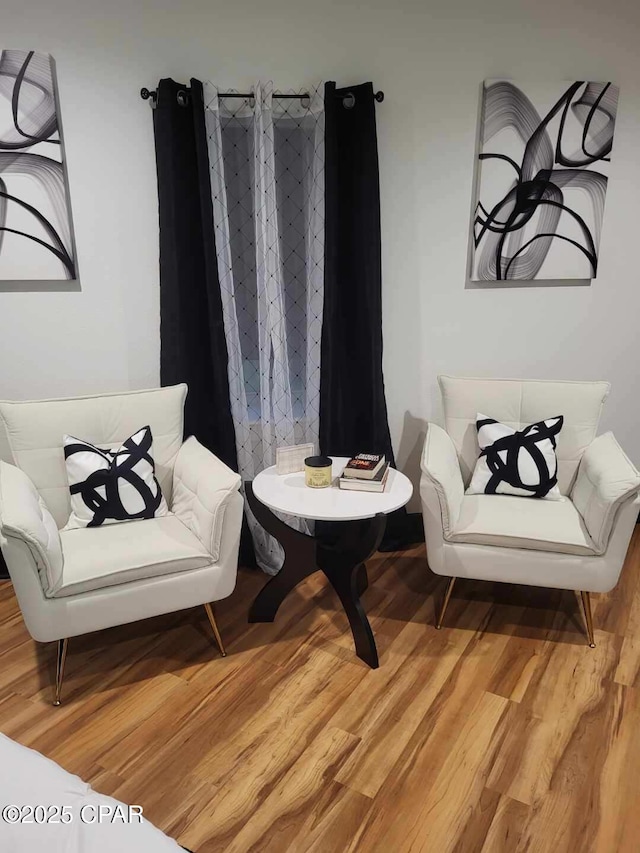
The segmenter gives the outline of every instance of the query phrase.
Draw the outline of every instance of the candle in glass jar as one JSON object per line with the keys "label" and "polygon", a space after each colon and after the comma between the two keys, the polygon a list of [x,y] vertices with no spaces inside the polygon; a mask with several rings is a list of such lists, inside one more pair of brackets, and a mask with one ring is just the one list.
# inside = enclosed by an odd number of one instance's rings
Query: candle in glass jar
{"label": "candle in glass jar", "polygon": [[332,461],[330,457],[324,456],[312,456],[305,459],[305,485],[312,488],[325,488],[330,486],[332,479],[331,475]]}

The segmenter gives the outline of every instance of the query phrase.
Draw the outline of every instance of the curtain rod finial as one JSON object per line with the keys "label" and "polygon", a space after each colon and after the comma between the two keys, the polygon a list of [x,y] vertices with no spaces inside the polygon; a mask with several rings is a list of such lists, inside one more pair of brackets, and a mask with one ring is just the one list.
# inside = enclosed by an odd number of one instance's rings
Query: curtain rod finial
{"label": "curtain rod finial", "polygon": [[151,90],[143,86],[140,91],[140,97],[144,100],[151,100],[151,105],[155,107],[157,100],[157,91]]}
{"label": "curtain rod finial", "polygon": [[376,101],[380,103],[384,101],[384,92],[380,90],[375,93],[374,97]]}

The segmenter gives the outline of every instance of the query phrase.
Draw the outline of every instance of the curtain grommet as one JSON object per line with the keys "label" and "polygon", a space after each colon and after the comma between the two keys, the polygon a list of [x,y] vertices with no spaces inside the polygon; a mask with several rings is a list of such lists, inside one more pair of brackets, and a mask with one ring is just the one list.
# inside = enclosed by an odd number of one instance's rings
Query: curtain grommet
{"label": "curtain grommet", "polygon": [[344,95],[342,99],[342,103],[344,108],[349,110],[354,108],[356,101],[355,95],[351,92]]}

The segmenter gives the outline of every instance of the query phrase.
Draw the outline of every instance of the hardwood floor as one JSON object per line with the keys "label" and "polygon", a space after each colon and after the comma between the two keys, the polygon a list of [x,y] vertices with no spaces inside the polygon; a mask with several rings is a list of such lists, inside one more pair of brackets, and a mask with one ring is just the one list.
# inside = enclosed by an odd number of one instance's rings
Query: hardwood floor
{"label": "hardwood floor", "polygon": [[265,577],[242,571],[235,594],[216,609],[228,656],[220,658],[203,607],[75,639],[70,644],[62,707],[51,707],[55,646],[36,646],[26,633],[9,583],[0,583],[0,731],[44,753],[103,792],[144,807],[145,816],[196,853],[283,853],[349,853],[353,851],[396,853],[634,853],[640,849],[640,814],[637,776],[640,765],[640,528],[635,534],[619,586],[612,593],[593,597],[597,648],[589,649],[574,594],[459,581],[440,632],[432,626],[445,583],[427,570],[423,546],[402,554],[380,555],[369,563],[370,586],[363,598],[378,642],[381,667],[372,671],[354,656],[346,618],[319,574],[307,580],[286,600],[274,625],[248,625],[245,613]]}

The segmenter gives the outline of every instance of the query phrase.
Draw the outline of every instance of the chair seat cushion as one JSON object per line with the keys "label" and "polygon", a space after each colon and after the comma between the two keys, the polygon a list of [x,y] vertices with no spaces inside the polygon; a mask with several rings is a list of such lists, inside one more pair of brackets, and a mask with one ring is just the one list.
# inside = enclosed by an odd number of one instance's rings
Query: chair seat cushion
{"label": "chair seat cushion", "polygon": [[597,553],[579,513],[569,498],[559,501],[526,500],[508,495],[464,495],[459,518],[452,532],[446,537],[448,541],[591,556]]}
{"label": "chair seat cushion", "polygon": [[212,557],[193,533],[173,513],[162,517],[94,528],[84,528],[61,531],[64,566],[61,581],[52,597],[65,597],[132,581],[201,568],[214,564]]}

